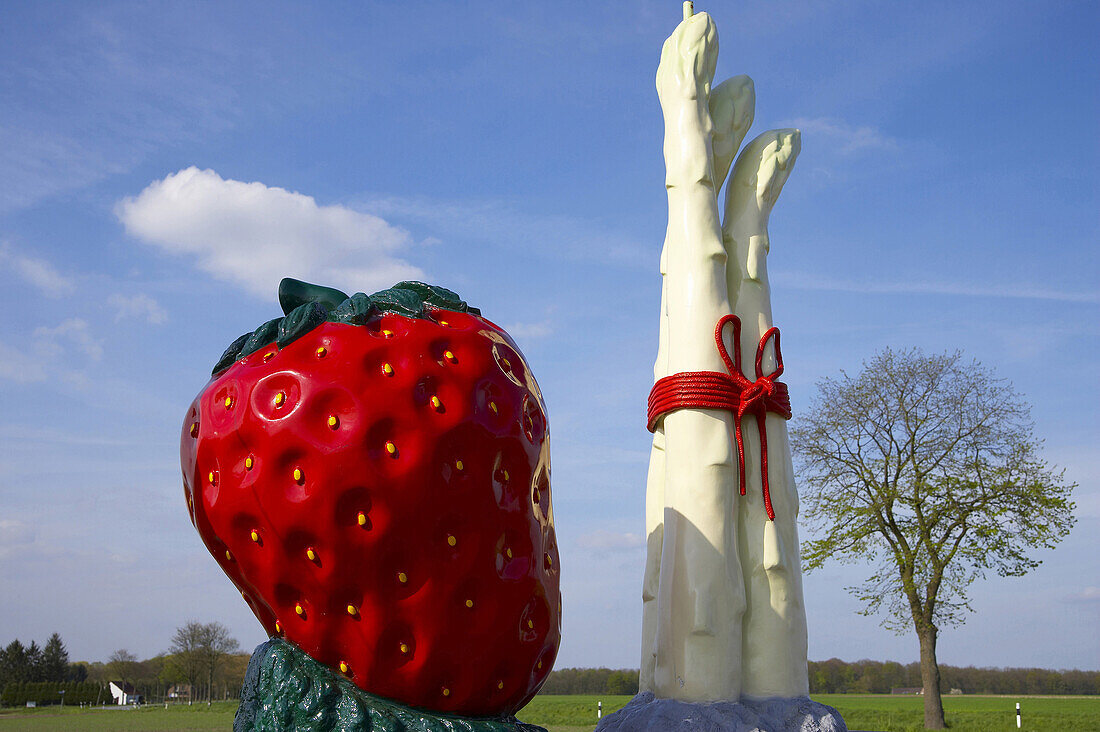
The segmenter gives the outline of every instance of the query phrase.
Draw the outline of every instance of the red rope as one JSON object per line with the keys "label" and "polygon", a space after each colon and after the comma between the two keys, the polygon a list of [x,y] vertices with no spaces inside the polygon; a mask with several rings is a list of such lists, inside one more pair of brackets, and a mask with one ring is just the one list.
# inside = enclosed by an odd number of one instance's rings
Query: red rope
{"label": "red rope", "polygon": [[[714,409],[730,411],[735,414],[735,430],[741,496],[746,494],[744,445],[741,420],[747,413],[756,417],[761,447],[761,471],[763,498],[769,520],[775,520],[769,491],[766,414],[773,411],[788,420],[792,416],[787,385],[776,380],[783,372],[779,330],[775,327],[768,329],[761,338],[755,356],[755,381],[750,382],[742,373],[740,344],[741,322],[737,316],[730,314],[720,318],[715,330],[715,342],[729,373],[706,371],[676,373],[658,380],[651,391],[648,403],[648,429],[652,432],[665,414],[680,409]],[[773,336],[776,367],[770,374],[763,374],[762,363],[767,343]],[[733,322],[733,340],[734,354],[732,360],[721,335],[725,324]]]}

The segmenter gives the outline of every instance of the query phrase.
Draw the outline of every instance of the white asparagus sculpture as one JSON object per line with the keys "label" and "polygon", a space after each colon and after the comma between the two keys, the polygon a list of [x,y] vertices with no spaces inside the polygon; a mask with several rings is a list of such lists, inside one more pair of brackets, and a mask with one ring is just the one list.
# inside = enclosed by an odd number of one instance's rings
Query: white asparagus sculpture
{"label": "white asparagus sculpture", "polygon": [[[807,695],[806,637],[796,523],[797,507],[785,422],[778,414],[766,417],[771,459],[771,490],[777,521],[769,521],[762,504],[756,429],[745,429],[746,496],[740,496],[733,414],[728,410],[683,408],[664,415],[654,431],[646,499],[647,560],[643,585],[643,633],[640,686],[658,697],[694,701]],[[695,15],[690,2],[684,4],[684,19],[663,46],[656,84],[665,122],[664,149],[669,222],[661,258],[662,294],[659,344],[654,380],[682,372],[727,370],[714,341],[715,326],[722,317],[734,312],[746,323],[740,344],[751,370],[760,336],[772,325],[766,266],[768,216],[798,152],[797,130],[761,134],[737,159],[726,198],[724,227],[719,220],[717,193],[754,115],[754,90],[750,78],[741,75],[711,89],[718,48],[716,26],[706,13]]]}

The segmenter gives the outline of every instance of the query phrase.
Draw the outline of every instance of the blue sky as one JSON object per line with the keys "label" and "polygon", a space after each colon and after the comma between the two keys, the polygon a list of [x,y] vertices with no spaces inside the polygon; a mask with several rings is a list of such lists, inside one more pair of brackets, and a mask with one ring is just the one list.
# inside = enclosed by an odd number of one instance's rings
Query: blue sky
{"label": "blue sky", "polygon": [[[652,82],[662,42],[680,18],[679,2],[585,3],[164,4],[4,4],[0,36],[0,560],[0,643],[61,633],[75,659],[102,660],[122,646],[144,658],[166,648],[173,629],[189,619],[222,621],[248,647],[263,639],[259,626],[204,549],[186,518],[178,469],[178,426],[225,344],[279,312],[274,287],[284,274],[368,292],[411,274],[453,288],[516,336],[546,394],[553,432],[553,487],[566,598],[560,665],[637,667],[647,434],[643,421],[657,334],[658,256],[665,222],[660,112]],[[696,5],[716,17],[721,43],[718,78],[747,72],[757,84],[756,134],[770,127],[800,126],[803,152],[772,218],[769,268],[796,418],[818,379],[851,369],[883,346],[964,349],[1013,383],[1028,399],[1047,457],[1077,482],[1078,526],[1038,570],[1022,579],[992,578],[975,587],[971,621],[941,635],[941,663],[1100,669],[1100,307],[1097,5],[1089,3],[717,3]],[[916,639],[882,630],[842,588],[861,579],[862,567],[831,567],[806,578],[811,658],[917,660]]]}

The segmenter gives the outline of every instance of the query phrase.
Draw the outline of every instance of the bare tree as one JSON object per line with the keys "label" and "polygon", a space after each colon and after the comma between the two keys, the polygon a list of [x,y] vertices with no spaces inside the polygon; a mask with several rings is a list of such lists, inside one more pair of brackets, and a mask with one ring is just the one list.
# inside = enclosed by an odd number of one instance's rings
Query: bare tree
{"label": "bare tree", "polygon": [[171,641],[170,651],[173,655],[172,663],[178,677],[186,681],[191,691],[190,699],[194,699],[203,665],[202,650],[203,625],[195,621],[189,621],[185,625],[178,627]]}
{"label": "bare tree", "polygon": [[807,571],[819,568],[830,559],[872,562],[875,570],[861,586],[850,588],[866,605],[864,614],[885,613],[884,625],[900,633],[913,628],[919,639],[926,728],[942,729],[945,725],[935,647],[940,627],[964,622],[969,610],[967,587],[991,570],[1002,576],[1021,576],[1041,563],[1029,556],[1032,548],[1053,548],[1074,526],[1072,484],[1040,458],[1041,441],[1032,434],[1029,407],[1010,385],[977,362],[965,363],[960,352],[927,356],[919,350],[886,350],[873,357],[858,375],[822,380],[813,407],[796,424],[791,437],[800,469],[806,522],[816,538],[804,543],[802,554]]}
{"label": "bare tree", "polygon": [[239,650],[239,642],[231,637],[227,628],[218,622],[203,624],[196,621],[190,621],[177,629],[170,646],[170,651],[174,656],[174,664],[179,676],[185,679],[192,689],[193,696],[200,678],[205,681],[205,693],[207,700],[211,699],[214,681],[218,671],[228,655]]}
{"label": "bare tree", "polygon": [[219,668],[230,654],[239,650],[239,644],[237,640],[231,637],[227,628],[218,622],[213,622],[202,626],[203,630],[201,635],[203,660],[207,675],[207,699],[212,699],[214,680]]}
{"label": "bare tree", "polygon": [[136,656],[126,649],[119,649],[112,653],[109,658],[107,665],[111,675],[124,682],[132,681],[138,660]]}

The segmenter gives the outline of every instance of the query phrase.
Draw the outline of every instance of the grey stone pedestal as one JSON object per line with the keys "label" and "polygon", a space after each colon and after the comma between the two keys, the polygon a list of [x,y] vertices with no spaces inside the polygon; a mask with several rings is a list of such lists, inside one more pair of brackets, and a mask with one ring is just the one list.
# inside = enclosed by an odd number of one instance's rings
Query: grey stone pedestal
{"label": "grey stone pedestal", "polygon": [[596,728],[597,732],[848,732],[844,721],[835,709],[807,698],[773,699],[757,701],[696,703],[665,699],[656,699],[651,692],[643,692],[634,697],[623,709],[602,718]]}

